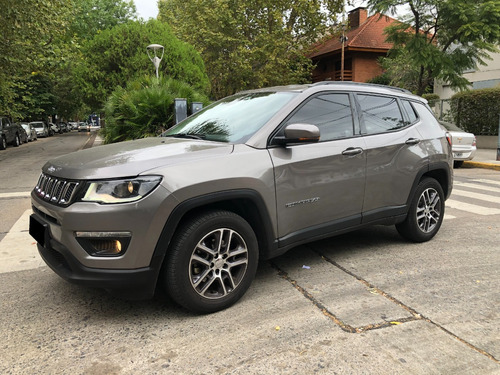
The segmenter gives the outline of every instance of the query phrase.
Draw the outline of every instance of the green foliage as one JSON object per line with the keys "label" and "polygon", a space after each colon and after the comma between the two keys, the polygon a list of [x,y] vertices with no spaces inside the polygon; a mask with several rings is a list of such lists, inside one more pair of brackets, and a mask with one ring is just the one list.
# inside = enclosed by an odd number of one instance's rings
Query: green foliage
{"label": "green foliage", "polygon": [[196,47],[203,57],[210,79],[213,97],[221,98],[241,90],[266,86],[309,82],[312,65],[310,60],[305,58],[306,50],[331,24],[335,14],[342,10],[343,0],[282,0],[271,2],[248,0],[159,0],[159,19],[171,26],[178,37]]}
{"label": "green foliage", "polygon": [[105,127],[101,130],[105,143],[111,143],[154,136],[159,134],[173,125],[175,121],[174,104],[175,98],[186,98],[189,106],[192,102],[201,102],[206,106],[209,102],[205,95],[199,93],[188,84],[170,78],[168,79],[148,76],[131,81],[126,88],[118,87],[111,95],[105,105]]}
{"label": "green foliage", "polygon": [[69,35],[83,40],[92,38],[99,32],[103,30],[109,29],[119,24],[125,23],[136,17],[136,8],[132,0],[74,0],[74,7],[72,12],[73,16],[71,22]]}
{"label": "green foliage", "polygon": [[[496,0],[414,0],[410,1],[394,0],[368,0],[368,6],[373,10],[387,14],[394,14],[398,5],[409,5],[411,12],[401,23],[397,23],[386,29],[387,40],[393,43],[394,47],[388,56],[394,60],[392,72],[397,72],[399,68],[404,67],[406,85],[410,86],[410,90],[421,96],[436,78],[450,84],[452,88],[466,89],[469,82],[461,76],[465,70],[474,68],[478,64],[485,64],[489,52],[496,51],[496,45],[500,40],[500,2]],[[401,82],[401,75],[395,80]]]}
{"label": "green foliage", "polygon": [[[71,6],[70,0],[0,0],[0,23],[1,27],[0,36],[0,113],[10,116],[15,120],[24,116],[24,110],[29,106],[45,103],[50,93],[45,91],[42,98],[36,98],[34,92],[30,90],[35,86],[36,91],[44,85],[34,83],[33,75],[49,79],[56,66],[61,50],[59,41],[66,32]],[[43,110],[42,107],[33,108],[33,111]],[[38,75],[43,70],[44,74]]]}
{"label": "green foliage", "polygon": [[391,85],[391,80],[389,76],[386,72],[385,72],[380,75],[373,78],[367,81],[367,83],[377,84],[384,85]]}
{"label": "green foliage", "polygon": [[423,94],[422,97],[430,102],[433,101],[438,101],[440,98],[438,94],[430,93],[428,94]]}
{"label": "green foliage", "polygon": [[498,135],[498,131],[500,118],[500,87],[483,89],[467,91],[455,94],[451,100],[451,112],[453,115],[453,120],[457,125],[465,130],[473,133],[477,135]]}
{"label": "green foliage", "polygon": [[132,21],[98,33],[94,38],[85,42],[82,46],[83,61],[77,68],[77,82],[82,91],[86,103],[93,108],[101,108],[109,94],[119,86],[123,87],[132,79],[145,75],[155,75],[154,67],[147,55],[146,47],[152,43],[164,45],[165,51],[160,67],[160,72],[165,76],[186,82],[201,92],[208,92],[209,83],[201,57],[192,46],[178,40],[167,25],[155,20],[151,20],[146,23],[139,21]]}
{"label": "green foliage", "polygon": [[49,115],[56,113],[67,118],[78,117],[85,107],[82,101],[82,93],[75,83],[73,66],[78,66],[83,57],[79,50],[81,41],[91,38],[100,31],[124,22],[135,16],[135,6],[131,0],[0,0],[1,9],[0,18],[1,29],[0,44],[0,113],[9,115],[14,119],[45,119]]}

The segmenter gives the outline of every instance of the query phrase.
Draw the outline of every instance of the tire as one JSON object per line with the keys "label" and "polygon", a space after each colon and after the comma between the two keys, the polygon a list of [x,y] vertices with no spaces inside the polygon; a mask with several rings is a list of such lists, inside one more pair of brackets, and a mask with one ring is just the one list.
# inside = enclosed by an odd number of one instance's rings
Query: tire
{"label": "tire", "polygon": [[241,217],[229,211],[209,211],[190,219],[181,225],[171,243],[163,270],[163,279],[167,292],[175,302],[193,312],[200,313],[212,313],[229,307],[239,300],[249,288],[256,272],[258,261],[258,243],[254,232],[249,224]]}
{"label": "tire", "polygon": [[396,225],[397,230],[402,237],[414,242],[424,242],[428,241],[434,237],[438,231],[442,223],[445,209],[444,194],[441,186],[434,178],[425,178],[419,184],[412,199],[406,219],[401,223]]}
{"label": "tire", "polygon": [[7,148],[7,144],[6,140],[4,136],[0,136],[0,150],[5,150]]}
{"label": "tire", "polygon": [[14,143],[14,147],[19,147],[21,143],[20,139],[18,134],[15,135]]}
{"label": "tire", "polygon": [[464,162],[465,161],[454,161],[453,167],[455,168],[459,168],[462,167],[462,166]]}

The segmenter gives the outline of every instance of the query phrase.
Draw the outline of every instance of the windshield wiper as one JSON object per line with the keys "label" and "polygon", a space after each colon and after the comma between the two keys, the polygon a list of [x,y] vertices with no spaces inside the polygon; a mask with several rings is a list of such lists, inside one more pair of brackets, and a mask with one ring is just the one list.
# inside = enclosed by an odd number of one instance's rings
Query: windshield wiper
{"label": "windshield wiper", "polygon": [[190,133],[176,133],[178,134],[173,134],[165,135],[165,137],[183,138],[192,139],[198,139],[202,140],[207,138],[206,137],[205,135],[201,135]]}

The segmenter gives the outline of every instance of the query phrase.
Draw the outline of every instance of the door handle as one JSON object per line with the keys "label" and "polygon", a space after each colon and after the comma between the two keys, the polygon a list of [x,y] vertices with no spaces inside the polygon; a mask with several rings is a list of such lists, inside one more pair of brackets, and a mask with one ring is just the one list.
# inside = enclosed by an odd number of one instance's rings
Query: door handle
{"label": "door handle", "polygon": [[342,152],[342,155],[347,156],[354,156],[362,153],[363,151],[363,149],[362,148],[358,148],[350,147],[348,148]]}
{"label": "door handle", "polygon": [[410,138],[404,142],[408,145],[415,145],[419,143],[420,141],[420,139],[414,138]]}

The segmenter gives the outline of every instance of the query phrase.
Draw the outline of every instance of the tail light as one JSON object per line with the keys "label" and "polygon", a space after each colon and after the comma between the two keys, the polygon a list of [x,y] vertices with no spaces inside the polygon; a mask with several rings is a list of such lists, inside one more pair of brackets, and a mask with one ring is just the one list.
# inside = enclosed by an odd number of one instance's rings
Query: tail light
{"label": "tail light", "polygon": [[[452,138],[450,133],[448,132],[446,132],[446,138],[448,143],[451,148],[452,145]],[[475,139],[474,142],[475,144]]]}
{"label": "tail light", "polygon": [[476,146],[476,137],[473,138],[472,146]]}

